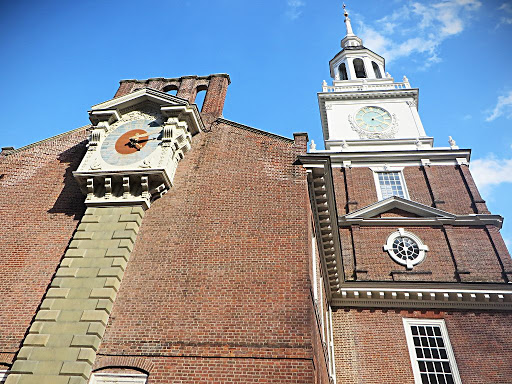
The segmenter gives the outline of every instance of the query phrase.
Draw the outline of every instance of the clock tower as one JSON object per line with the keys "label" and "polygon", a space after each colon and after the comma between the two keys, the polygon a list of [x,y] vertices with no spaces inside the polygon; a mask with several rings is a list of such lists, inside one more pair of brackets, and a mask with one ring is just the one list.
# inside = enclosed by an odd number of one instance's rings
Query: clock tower
{"label": "clock tower", "polygon": [[326,149],[340,151],[412,149],[426,149],[432,147],[433,139],[427,136],[418,113],[418,88],[412,88],[406,76],[399,83],[386,71],[384,58],[364,46],[362,40],[353,33],[350,19],[346,10],[344,11],[347,34],[341,41],[341,51],[329,62],[330,72],[333,81],[331,86],[324,82],[318,98],[320,108],[322,125]]}

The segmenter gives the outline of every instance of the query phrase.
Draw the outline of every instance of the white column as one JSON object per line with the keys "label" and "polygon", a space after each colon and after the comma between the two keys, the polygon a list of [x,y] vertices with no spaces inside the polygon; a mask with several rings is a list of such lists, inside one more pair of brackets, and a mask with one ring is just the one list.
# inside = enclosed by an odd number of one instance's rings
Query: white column
{"label": "white column", "polygon": [[353,58],[349,57],[346,62],[347,67],[348,75],[349,80],[352,80],[357,79],[353,63]]}
{"label": "white column", "polygon": [[312,278],[313,284],[313,297],[315,305],[317,305],[318,298],[318,294],[317,273],[317,267],[316,246],[316,240],[314,234],[312,237],[312,268],[313,280]]}
{"label": "white column", "polygon": [[332,315],[332,311],[330,306],[329,304],[329,309],[328,311],[329,315],[330,341],[329,346],[331,349],[331,354],[330,352],[331,358],[331,375],[333,379],[334,384],[336,384],[336,375],[335,362],[334,349],[333,330]]}
{"label": "white column", "polygon": [[375,79],[376,77],[375,73],[373,69],[372,62],[369,57],[364,57],[363,60],[365,67],[367,78],[371,79]]}

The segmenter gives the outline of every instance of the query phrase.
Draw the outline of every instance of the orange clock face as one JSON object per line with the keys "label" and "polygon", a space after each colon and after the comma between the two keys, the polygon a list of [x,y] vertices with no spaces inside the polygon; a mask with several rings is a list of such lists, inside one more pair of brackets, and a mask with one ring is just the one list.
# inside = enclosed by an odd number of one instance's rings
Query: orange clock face
{"label": "orange clock face", "polygon": [[154,121],[145,119],[141,119],[124,123],[108,134],[101,145],[100,151],[102,159],[108,164],[116,166],[127,166],[142,161],[152,154],[159,146],[162,127]]}
{"label": "orange clock face", "polygon": [[133,129],[121,135],[118,139],[115,144],[115,150],[120,154],[131,154],[139,151],[147,144],[149,136],[146,130],[140,129]]}

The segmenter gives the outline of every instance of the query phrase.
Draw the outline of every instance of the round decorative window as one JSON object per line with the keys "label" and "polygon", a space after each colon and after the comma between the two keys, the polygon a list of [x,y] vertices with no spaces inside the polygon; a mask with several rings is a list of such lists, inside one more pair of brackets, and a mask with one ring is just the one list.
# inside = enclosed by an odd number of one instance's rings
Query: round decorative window
{"label": "round decorative window", "polygon": [[425,257],[425,252],[428,251],[428,247],[424,244],[418,236],[406,231],[402,228],[400,228],[395,232],[394,232],[388,237],[387,242],[384,246],[384,250],[388,252],[391,257],[394,261],[407,267],[407,269],[412,269],[414,265],[422,262]]}

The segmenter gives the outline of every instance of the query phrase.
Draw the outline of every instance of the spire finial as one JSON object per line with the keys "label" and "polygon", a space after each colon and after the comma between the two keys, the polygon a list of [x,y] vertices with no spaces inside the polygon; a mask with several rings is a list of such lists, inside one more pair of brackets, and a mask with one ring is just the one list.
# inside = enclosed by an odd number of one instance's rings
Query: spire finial
{"label": "spire finial", "polygon": [[343,3],[343,7],[345,19],[344,18],[345,25],[346,23],[347,36],[353,36],[354,34],[351,25],[350,19],[348,16],[348,10],[347,12],[345,3]]}

